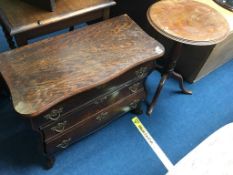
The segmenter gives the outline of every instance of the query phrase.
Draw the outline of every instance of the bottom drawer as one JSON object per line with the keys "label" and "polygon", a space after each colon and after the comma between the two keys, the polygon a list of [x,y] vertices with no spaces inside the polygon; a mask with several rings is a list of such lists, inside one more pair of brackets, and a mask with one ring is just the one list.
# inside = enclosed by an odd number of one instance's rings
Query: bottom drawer
{"label": "bottom drawer", "polygon": [[71,144],[79,140],[83,137],[88,135],[92,133],[98,129],[102,127],[114,119],[118,118],[121,115],[131,110],[135,109],[140,101],[145,99],[145,93],[144,89],[142,89],[137,93],[133,94],[121,100],[120,100],[116,103],[109,106],[105,108],[99,112],[93,115],[88,117],[80,122],[76,125],[68,130],[67,132],[60,136],[51,140],[48,141],[50,142],[45,142],[45,151],[47,154],[51,154],[55,152],[66,148]]}

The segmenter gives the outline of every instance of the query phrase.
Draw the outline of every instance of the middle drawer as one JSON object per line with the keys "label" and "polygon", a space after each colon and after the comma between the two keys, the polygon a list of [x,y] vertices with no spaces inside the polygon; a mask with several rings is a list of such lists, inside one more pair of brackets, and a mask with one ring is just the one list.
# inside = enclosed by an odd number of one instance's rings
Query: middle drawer
{"label": "middle drawer", "polygon": [[131,94],[135,94],[136,93],[140,90],[144,88],[144,84],[143,86],[144,81],[140,81],[129,85],[126,85],[110,94],[105,94],[101,95],[97,98],[92,100],[91,101],[84,104],[76,110],[73,111],[69,114],[63,117],[62,120],[52,123],[40,129],[43,131],[44,135],[44,139],[47,140],[57,136],[63,133],[68,129],[73,126],[77,123],[82,120],[87,116],[93,115],[107,106],[112,104],[121,99]]}

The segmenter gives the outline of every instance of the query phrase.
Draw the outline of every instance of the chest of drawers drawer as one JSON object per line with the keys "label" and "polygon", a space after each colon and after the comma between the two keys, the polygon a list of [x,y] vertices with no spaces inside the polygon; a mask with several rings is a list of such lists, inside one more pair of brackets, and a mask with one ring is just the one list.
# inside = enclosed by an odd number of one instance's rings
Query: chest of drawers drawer
{"label": "chest of drawers drawer", "polygon": [[124,84],[121,88],[111,93],[104,94],[101,96],[85,104],[84,104],[75,110],[65,116],[60,120],[56,122],[54,122],[44,127],[39,128],[43,131],[45,140],[47,140],[57,136],[63,133],[68,129],[72,127],[89,116],[96,113],[102,109],[110,105],[115,103],[120,100],[126,98],[124,97],[128,96],[132,94],[136,94],[139,90],[140,91],[144,89],[144,82],[142,81],[137,81],[139,82],[128,83]]}
{"label": "chest of drawers drawer", "polygon": [[144,89],[140,89],[137,93],[132,94],[127,97],[122,99],[111,105],[96,113],[89,116],[86,116],[81,120],[74,126],[67,130],[62,134],[57,137],[49,139],[50,140],[45,141],[45,149],[47,154],[51,154],[59,150],[67,148],[70,144],[71,144],[92,133],[98,129],[104,126],[111,121],[117,118],[123,114],[129,111],[134,109],[141,100],[145,99],[145,93]]}
{"label": "chest of drawers drawer", "polygon": [[[89,90],[89,91],[76,95],[56,105],[51,109],[44,113],[39,117],[36,118],[32,121],[34,128],[39,128],[44,127],[54,122],[56,122],[63,119],[64,117],[84,104],[88,103],[94,99],[98,99],[100,103],[102,100],[103,102],[105,97],[100,97],[102,93],[103,94],[112,93],[116,91],[118,89],[122,88],[123,85],[128,83],[129,85],[129,82],[136,82],[142,80],[144,80],[147,75],[153,70],[154,65],[153,61],[150,61],[134,68],[115,79],[102,85]],[[96,103],[98,103],[98,102],[97,100]]]}

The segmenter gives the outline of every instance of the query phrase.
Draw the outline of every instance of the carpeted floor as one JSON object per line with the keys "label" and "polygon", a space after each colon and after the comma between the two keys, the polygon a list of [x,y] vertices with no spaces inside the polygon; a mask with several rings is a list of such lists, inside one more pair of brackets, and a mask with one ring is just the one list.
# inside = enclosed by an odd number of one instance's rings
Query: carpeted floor
{"label": "carpeted floor", "polygon": [[[15,114],[8,99],[2,98],[0,101],[0,175],[44,175],[48,174],[55,175],[137,175],[161,175],[167,173],[164,167],[138,132],[130,120],[134,115],[129,113],[96,133],[71,146],[70,148],[63,152],[56,154],[57,160],[52,170],[44,170],[41,166],[42,159],[37,147],[38,142],[36,133],[31,132],[29,123]],[[144,125],[166,153],[174,164],[179,160],[210,134],[222,126],[233,121],[233,60],[200,81],[194,84],[186,84],[187,88],[193,90],[193,96],[188,96],[177,93],[178,88],[177,84],[174,80],[169,79],[161,95],[158,103],[150,119],[145,115],[139,116]],[[153,72],[147,80],[147,87],[149,91],[148,101],[152,98],[152,94],[159,80],[159,73]],[[3,34],[0,31],[0,52],[8,50]]]}

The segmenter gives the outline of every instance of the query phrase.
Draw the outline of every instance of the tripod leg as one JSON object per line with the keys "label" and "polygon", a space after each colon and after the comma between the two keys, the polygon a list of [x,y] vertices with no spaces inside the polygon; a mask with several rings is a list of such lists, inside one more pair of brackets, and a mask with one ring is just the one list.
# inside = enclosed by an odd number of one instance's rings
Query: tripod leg
{"label": "tripod leg", "polygon": [[157,88],[154,96],[150,105],[149,106],[148,111],[147,109],[147,114],[150,116],[152,113],[155,105],[157,101],[163,87],[165,83],[165,82],[168,78],[168,74],[163,74],[160,80],[160,82]]}
{"label": "tripod leg", "polygon": [[187,90],[184,88],[183,77],[179,74],[173,71],[171,74],[177,81],[178,79],[179,85],[180,88],[182,93],[192,95],[192,91],[188,90]]}

